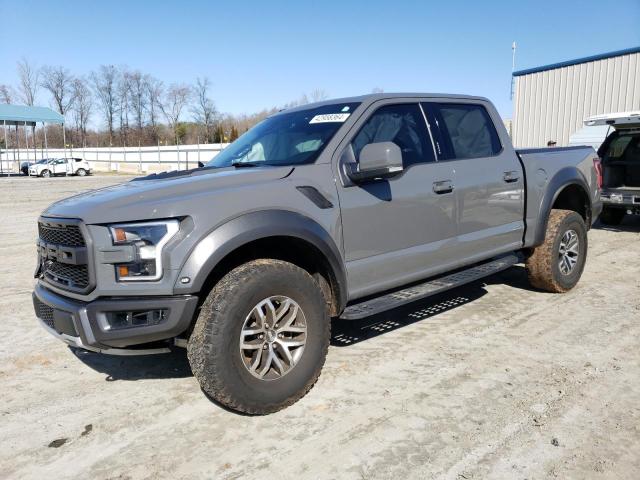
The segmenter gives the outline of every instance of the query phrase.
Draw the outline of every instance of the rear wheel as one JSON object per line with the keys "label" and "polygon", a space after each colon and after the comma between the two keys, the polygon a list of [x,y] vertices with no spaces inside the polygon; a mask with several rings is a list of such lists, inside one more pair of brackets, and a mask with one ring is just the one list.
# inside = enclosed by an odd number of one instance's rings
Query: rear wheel
{"label": "rear wheel", "polygon": [[76,173],[77,176],[85,176],[87,172],[83,169],[81,168],[77,170]]}
{"label": "rear wheel", "polygon": [[615,208],[605,207],[601,213],[599,218],[601,222],[605,225],[615,226],[621,223],[626,213],[624,209],[620,208]]}
{"label": "rear wheel", "polygon": [[204,391],[216,401],[230,409],[251,414],[268,414],[289,406],[305,395],[317,381],[327,353],[330,337],[330,321],[327,305],[319,285],[306,271],[288,262],[268,259],[250,261],[231,271],[214,287],[203,304],[188,346],[188,356],[194,374]]}
{"label": "rear wheel", "polygon": [[42,171],[40,175],[41,177],[48,178],[51,176],[51,171],[46,169]]}
{"label": "rear wheel", "polygon": [[582,217],[574,211],[554,209],[549,216],[546,234],[543,244],[535,248],[532,255],[526,260],[526,268],[531,285],[542,290],[557,293],[563,293],[573,288],[579,280],[582,274],[586,259],[588,244],[586,225]]}

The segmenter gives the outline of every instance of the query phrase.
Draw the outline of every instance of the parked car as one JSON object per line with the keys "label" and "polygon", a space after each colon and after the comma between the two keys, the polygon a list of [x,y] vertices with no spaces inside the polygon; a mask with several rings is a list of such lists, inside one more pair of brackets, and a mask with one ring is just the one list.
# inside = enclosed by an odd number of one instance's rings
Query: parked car
{"label": "parked car", "polygon": [[581,277],[587,254],[587,231],[601,210],[595,150],[589,147],[515,150],[494,106],[482,97],[422,94],[376,94],[306,105],[276,113],[248,131],[202,168],[149,175],[130,182],[75,196],[51,205],[39,219],[39,265],[33,298],[36,315],[47,331],[74,347],[111,354],[165,353],[170,345],[186,346],[193,373],[206,393],[229,409],[263,415],[287,407],[305,395],[318,379],[330,343],[330,318],[361,319],[444,291],[525,262],[531,285],[550,292],[567,292]]}
{"label": "parked car", "polygon": [[48,177],[62,175],[72,175],[83,176],[91,174],[92,170],[88,162],[80,158],[60,158],[56,159],[51,159],[44,163],[39,163],[29,166],[29,175],[34,176]]}
{"label": "parked car", "polygon": [[601,146],[598,150],[598,154],[602,160],[603,189],[601,195],[604,207],[600,219],[604,225],[619,225],[627,214],[640,214],[640,111],[635,111],[593,116],[585,120],[585,125],[591,126],[606,125],[610,126],[610,132]]}
{"label": "parked car", "polygon": [[32,165],[41,164],[45,164],[54,159],[45,158],[47,159],[36,160],[38,161],[32,162],[22,162],[20,166],[20,172],[24,175],[29,175],[29,169]]}

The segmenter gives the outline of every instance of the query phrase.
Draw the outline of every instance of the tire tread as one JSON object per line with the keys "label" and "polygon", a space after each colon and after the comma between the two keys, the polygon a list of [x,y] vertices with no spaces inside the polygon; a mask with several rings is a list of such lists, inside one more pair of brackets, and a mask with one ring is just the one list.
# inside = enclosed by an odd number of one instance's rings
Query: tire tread
{"label": "tire tread", "polygon": [[232,410],[254,415],[261,415],[275,412],[291,405],[308,393],[318,380],[328,350],[330,339],[330,321],[324,322],[325,329],[322,346],[323,358],[322,364],[318,365],[314,373],[304,386],[284,401],[276,403],[256,403],[233,394],[222,377],[217,366],[222,364],[219,358],[220,352],[214,348],[216,341],[215,337],[222,330],[225,314],[237,286],[247,278],[258,276],[265,268],[274,269],[282,275],[304,275],[317,286],[320,295],[324,297],[320,287],[309,273],[293,264],[279,260],[269,259],[258,259],[245,263],[226,274],[213,288],[202,305],[201,310],[188,344],[187,353],[192,370],[206,394],[221,405]]}

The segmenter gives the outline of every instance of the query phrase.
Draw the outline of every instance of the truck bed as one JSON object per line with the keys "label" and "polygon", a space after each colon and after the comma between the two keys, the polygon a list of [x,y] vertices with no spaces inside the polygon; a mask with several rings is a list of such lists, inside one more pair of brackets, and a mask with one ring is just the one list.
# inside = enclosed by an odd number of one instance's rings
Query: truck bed
{"label": "truck bed", "polygon": [[[515,150],[522,165],[527,182],[527,190],[525,212],[526,229],[524,243],[525,247],[534,246],[540,239],[540,233],[547,225],[540,225],[539,219],[546,218],[544,210],[549,207],[553,199],[544,197],[551,192],[557,192],[564,181],[565,171],[578,169],[592,199],[597,195],[599,200],[597,181],[594,171],[594,160],[599,158],[593,148],[589,146],[575,146],[571,147],[536,148],[520,149]],[[553,184],[553,188],[549,188],[549,184]]]}

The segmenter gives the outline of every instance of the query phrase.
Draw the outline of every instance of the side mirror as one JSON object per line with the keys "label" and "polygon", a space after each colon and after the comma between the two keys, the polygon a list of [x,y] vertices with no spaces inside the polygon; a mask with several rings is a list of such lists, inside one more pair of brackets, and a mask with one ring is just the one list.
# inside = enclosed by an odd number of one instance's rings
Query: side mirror
{"label": "side mirror", "polygon": [[382,178],[388,178],[398,174],[403,170],[402,153],[400,148],[394,142],[380,142],[368,144],[361,151],[358,164],[352,164],[347,174],[351,180],[356,183]]}
{"label": "side mirror", "polygon": [[198,168],[202,168],[206,165],[203,162],[199,161],[198,162]]}

